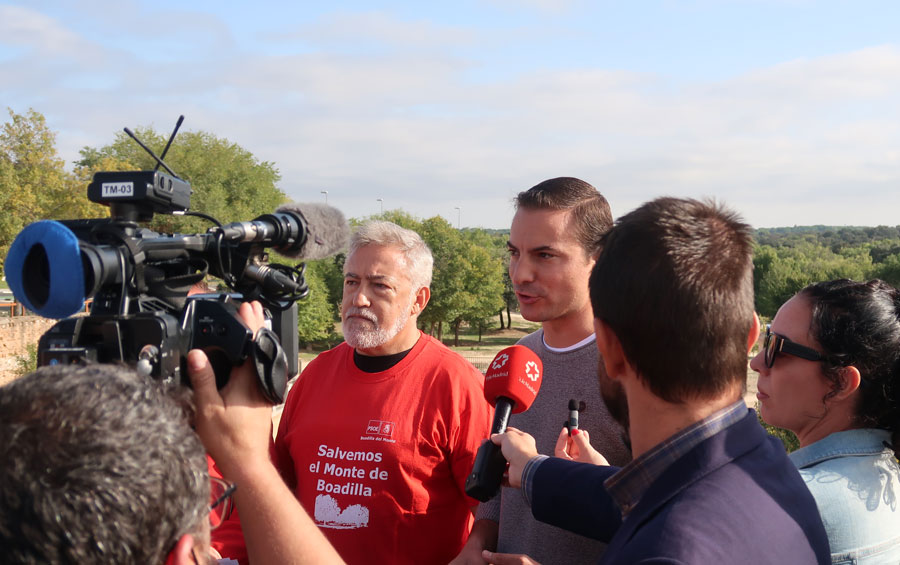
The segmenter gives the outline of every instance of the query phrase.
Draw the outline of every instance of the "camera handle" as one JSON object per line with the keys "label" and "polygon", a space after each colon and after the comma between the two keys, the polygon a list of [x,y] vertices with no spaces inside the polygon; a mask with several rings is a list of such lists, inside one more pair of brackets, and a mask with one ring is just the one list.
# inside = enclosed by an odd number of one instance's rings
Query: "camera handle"
{"label": "camera handle", "polygon": [[217,388],[221,389],[227,384],[232,369],[250,357],[256,371],[259,387],[266,399],[274,404],[280,404],[284,399],[288,377],[287,357],[275,333],[266,328],[260,328],[254,338],[253,333],[237,315],[237,302],[232,295],[222,294],[215,298],[196,297],[188,302],[183,323],[185,328],[190,327],[190,331],[184,333],[192,338],[187,349],[202,349],[207,355],[215,373]]}

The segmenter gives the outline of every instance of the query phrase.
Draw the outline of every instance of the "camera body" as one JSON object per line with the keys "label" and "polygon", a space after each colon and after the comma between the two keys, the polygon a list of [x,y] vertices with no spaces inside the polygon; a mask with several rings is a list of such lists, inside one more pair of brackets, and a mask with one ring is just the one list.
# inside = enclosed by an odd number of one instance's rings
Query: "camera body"
{"label": "camera body", "polygon": [[217,383],[223,386],[227,380],[227,371],[247,358],[254,333],[237,316],[237,306],[241,301],[240,295],[232,294],[191,296],[182,312],[148,311],[127,315],[94,315],[70,317],[55,324],[40,338],[38,346],[38,365],[69,364],[83,360],[102,363],[122,362],[133,365],[140,374],[157,379],[170,379],[186,383],[184,362],[186,352],[192,349],[201,349],[206,352],[215,369],[226,369],[224,376],[217,373]]}
{"label": "camera body", "polygon": [[[147,377],[189,385],[185,359],[190,349],[203,349],[209,357],[219,386],[225,386],[232,368],[251,358],[256,365],[262,391],[273,402],[282,402],[288,377],[298,373],[297,300],[309,293],[303,278],[304,265],[293,267],[269,263],[266,247],[294,251],[302,247],[309,233],[304,214],[294,209],[222,226],[215,219],[196,213],[218,224],[202,234],[160,234],[138,225],[159,213],[188,213],[191,185],[173,174],[162,160],[145,147],[171,175],[158,171],[97,172],[88,188],[89,200],[110,206],[111,218],[91,220],[43,221],[28,225],[13,242],[5,264],[11,289],[27,308],[46,317],[63,318],[38,340],[38,365],[90,362],[128,364]],[[256,336],[236,314],[241,301],[262,301],[275,331],[259,330]],[[209,274],[222,279],[230,293],[195,293],[195,285]],[[78,314],[87,299],[93,299],[88,315]]]}
{"label": "camera body", "polygon": [[[38,241],[25,242],[21,274],[22,302],[42,316],[77,306],[92,298],[89,314],[69,316],[55,324],[38,340],[38,365],[81,362],[124,363],[133,366],[141,375],[187,385],[186,356],[191,349],[204,349],[211,361],[219,387],[224,386],[232,368],[250,357],[259,362],[254,334],[237,315],[238,306],[245,300],[260,300],[265,306],[284,359],[263,362],[260,386],[271,402],[282,402],[287,379],[298,372],[297,310],[296,299],[307,291],[300,270],[292,269],[293,275],[282,275],[275,290],[257,280],[259,271],[272,269],[262,243],[225,243],[215,227],[208,234],[170,235],[139,228],[131,221],[113,218],[100,220],[80,220],[34,223],[21,233]],[[221,278],[231,287],[231,292],[193,294],[193,289],[208,273]],[[81,267],[73,272],[57,264]],[[272,373],[272,363],[284,373]]]}

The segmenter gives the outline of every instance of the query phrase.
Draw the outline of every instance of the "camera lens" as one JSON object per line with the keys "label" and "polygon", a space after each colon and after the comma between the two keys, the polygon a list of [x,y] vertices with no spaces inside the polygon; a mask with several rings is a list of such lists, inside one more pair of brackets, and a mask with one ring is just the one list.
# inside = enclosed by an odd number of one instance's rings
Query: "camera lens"
{"label": "camera lens", "polygon": [[30,302],[37,308],[41,308],[46,304],[49,297],[50,287],[50,265],[45,247],[42,244],[38,243],[32,246],[25,258],[23,271],[28,274],[28,280],[24,290]]}

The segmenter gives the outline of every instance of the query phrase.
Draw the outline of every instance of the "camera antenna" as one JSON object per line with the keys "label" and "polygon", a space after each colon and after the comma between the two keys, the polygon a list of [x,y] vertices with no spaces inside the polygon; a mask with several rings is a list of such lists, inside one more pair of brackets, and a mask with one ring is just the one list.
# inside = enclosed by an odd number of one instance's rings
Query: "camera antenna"
{"label": "camera antenna", "polygon": [[160,157],[156,167],[155,166],[154,171],[158,170],[160,164],[165,157],[173,141],[175,136],[184,120],[184,116],[180,115],[167,143]]}
{"label": "camera antenna", "polygon": [[173,177],[179,178],[165,162],[158,156],[148,147],[136,137],[136,136],[129,128],[125,127],[124,132],[131,137],[134,141],[157,161],[158,165],[162,165]]}

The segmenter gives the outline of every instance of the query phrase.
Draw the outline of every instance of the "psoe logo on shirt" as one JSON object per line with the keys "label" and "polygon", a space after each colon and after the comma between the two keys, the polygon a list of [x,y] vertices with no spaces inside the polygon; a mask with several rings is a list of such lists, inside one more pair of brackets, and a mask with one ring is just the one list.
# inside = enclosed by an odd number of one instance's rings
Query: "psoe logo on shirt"
{"label": "psoe logo on shirt", "polygon": [[392,422],[376,420],[370,420],[367,425],[365,435],[376,435],[390,438],[393,434],[394,428],[394,423]]}

